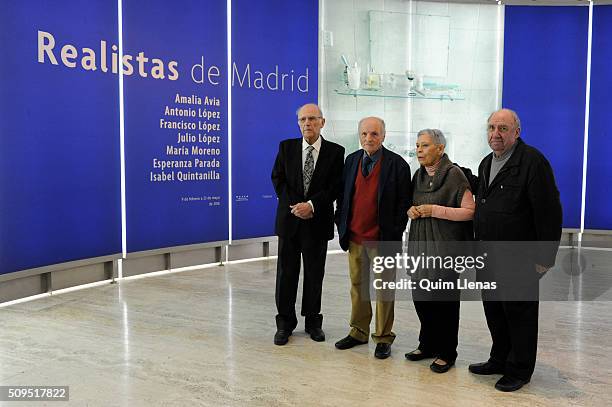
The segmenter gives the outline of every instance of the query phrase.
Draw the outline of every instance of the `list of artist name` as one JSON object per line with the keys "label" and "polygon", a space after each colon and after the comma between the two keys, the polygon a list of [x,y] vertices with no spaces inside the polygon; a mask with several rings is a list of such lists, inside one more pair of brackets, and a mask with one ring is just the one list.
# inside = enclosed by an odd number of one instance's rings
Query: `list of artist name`
{"label": "list of artist name", "polygon": [[[222,135],[222,106],[220,98],[195,95],[184,95],[177,93],[162,109],[162,115],[159,119],[159,130],[168,134],[168,141],[162,148],[158,156],[152,158],[152,166],[149,176],[150,182],[203,182],[219,180],[221,176]],[[198,201],[209,201],[209,205],[219,204],[218,197],[206,196],[187,196],[180,199],[185,202]]]}

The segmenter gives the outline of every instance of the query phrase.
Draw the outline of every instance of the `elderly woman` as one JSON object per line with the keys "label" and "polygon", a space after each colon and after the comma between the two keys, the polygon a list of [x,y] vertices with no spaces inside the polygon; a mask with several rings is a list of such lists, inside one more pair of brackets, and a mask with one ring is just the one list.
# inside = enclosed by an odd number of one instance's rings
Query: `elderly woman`
{"label": "elderly woman", "polygon": [[[417,157],[421,167],[413,175],[413,206],[407,211],[411,221],[409,236],[409,253],[417,256],[424,252],[427,255],[449,254],[447,245],[436,242],[472,240],[472,222],[475,206],[473,197],[468,181],[459,167],[453,164],[444,152],[446,141],[441,131],[436,129],[424,129],[419,132],[416,147]],[[418,348],[404,356],[409,360],[414,361],[430,358],[436,358],[430,366],[434,372],[441,373],[447,372],[454,364],[457,355],[460,297],[459,289],[442,289],[434,292],[417,289],[414,293],[414,303],[421,325]],[[416,278],[427,278],[435,281],[448,276],[448,272],[441,270],[416,270]]]}

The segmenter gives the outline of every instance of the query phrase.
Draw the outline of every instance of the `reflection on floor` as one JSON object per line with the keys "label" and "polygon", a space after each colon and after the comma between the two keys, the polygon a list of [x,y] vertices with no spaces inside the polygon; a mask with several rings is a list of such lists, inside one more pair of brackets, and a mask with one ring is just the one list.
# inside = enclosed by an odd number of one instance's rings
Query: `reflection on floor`
{"label": "reflection on floor", "polygon": [[[496,391],[493,386],[499,376],[477,377],[467,371],[468,363],[487,360],[490,340],[480,302],[462,303],[459,354],[456,367],[441,375],[429,371],[429,361],[407,362],[403,354],[415,348],[418,334],[418,321],[411,302],[397,302],[394,332],[398,334],[390,360],[374,359],[372,343],[346,351],[337,351],[332,344],[346,334],[350,306],[346,254],[329,255],[323,296],[324,327],[328,341],[316,344],[304,333],[302,320],[286,347],[273,346],[275,260],[236,264],[121,282],[117,284],[68,293],[0,309],[0,385],[70,385],[70,406],[100,406],[297,405],[350,406],[432,405],[593,406],[612,405],[612,361],[609,357],[612,346],[612,302],[541,302],[538,364],[532,382],[518,392],[507,394]],[[68,403],[50,402],[51,407]]]}

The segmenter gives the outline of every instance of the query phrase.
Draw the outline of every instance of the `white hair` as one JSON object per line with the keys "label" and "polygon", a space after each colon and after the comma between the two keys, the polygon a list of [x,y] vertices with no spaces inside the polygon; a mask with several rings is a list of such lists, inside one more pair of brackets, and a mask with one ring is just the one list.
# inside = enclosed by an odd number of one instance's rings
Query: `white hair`
{"label": "white hair", "polygon": [[417,138],[424,134],[428,134],[433,140],[434,144],[440,144],[444,146],[446,145],[446,140],[444,135],[441,130],[437,129],[421,129],[417,134]]}
{"label": "white hair", "polygon": [[385,135],[386,131],[386,126],[384,120],[381,118],[373,116],[369,116],[371,117],[365,117],[360,120],[358,124],[358,135],[361,131],[361,128],[362,122],[366,120],[367,119],[375,119],[379,121],[381,125],[382,133],[383,137]]}

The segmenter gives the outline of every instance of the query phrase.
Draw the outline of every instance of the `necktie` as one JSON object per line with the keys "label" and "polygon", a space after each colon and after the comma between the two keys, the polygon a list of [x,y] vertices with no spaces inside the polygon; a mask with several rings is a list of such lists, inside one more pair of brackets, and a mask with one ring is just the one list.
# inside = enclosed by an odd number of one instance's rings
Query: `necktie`
{"label": "necktie", "polygon": [[312,152],[315,148],[312,146],[307,146],[307,153],[304,165],[303,172],[304,194],[306,195],[310,186],[314,169],[314,158]]}
{"label": "necktie", "polygon": [[369,174],[369,167],[373,160],[368,156],[366,156],[363,161],[363,173],[364,177],[367,177]]}

